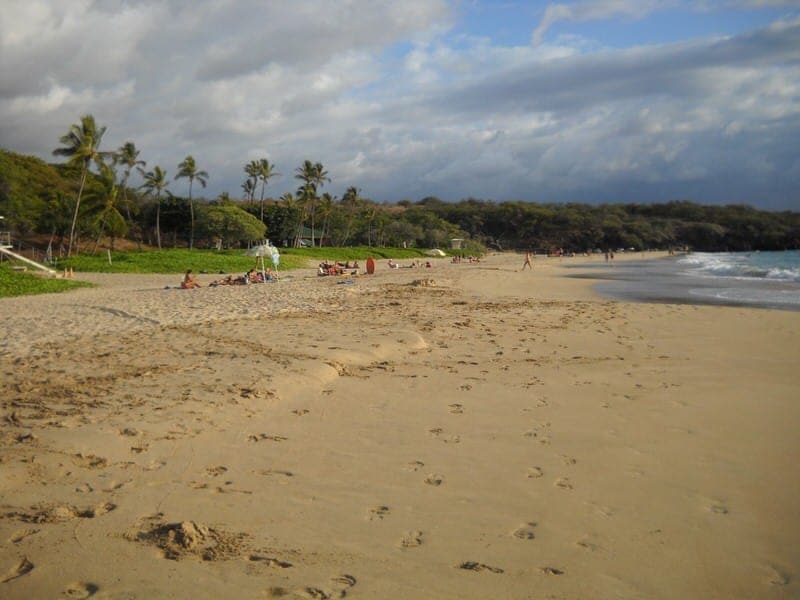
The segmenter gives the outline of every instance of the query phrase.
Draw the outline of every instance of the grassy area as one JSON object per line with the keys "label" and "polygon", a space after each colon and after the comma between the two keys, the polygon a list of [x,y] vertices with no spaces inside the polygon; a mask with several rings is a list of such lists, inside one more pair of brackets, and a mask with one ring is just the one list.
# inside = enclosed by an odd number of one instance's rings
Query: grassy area
{"label": "grassy area", "polygon": [[[223,251],[207,250],[165,249],[160,251],[149,250],[145,251],[114,252],[111,256],[112,261],[109,265],[107,254],[101,253],[95,255],[83,254],[59,260],[57,269],[72,268],[78,272],[135,273],[182,273],[191,268],[196,273],[204,272],[213,273],[233,273],[244,272],[255,266],[255,257],[247,256],[244,250],[227,250]],[[354,247],[350,248],[326,248],[302,248],[280,249],[280,270],[286,270],[307,267],[310,261],[335,260],[365,260],[370,257],[403,259],[426,257],[426,250],[418,249]]]}
{"label": "grassy area", "polygon": [[92,287],[89,283],[83,282],[48,278],[25,272],[14,271],[8,262],[3,262],[0,266],[0,297],[27,295],[62,292],[80,287]]}

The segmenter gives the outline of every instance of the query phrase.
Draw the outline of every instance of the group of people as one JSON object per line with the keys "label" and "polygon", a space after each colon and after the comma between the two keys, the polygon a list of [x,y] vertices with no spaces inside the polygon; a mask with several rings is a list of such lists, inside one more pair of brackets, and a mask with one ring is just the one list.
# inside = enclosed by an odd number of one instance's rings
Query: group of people
{"label": "group of people", "polygon": [[476,262],[474,263],[480,262],[480,258],[472,255],[465,257],[459,256],[461,255],[457,255],[453,257],[451,262],[454,264],[459,264],[465,261],[471,263]]}
{"label": "group of people", "polygon": [[[260,271],[254,268],[242,275],[237,276],[232,274],[208,284],[212,287],[232,285],[245,285],[275,281],[279,280],[277,272],[270,269]],[[332,262],[325,260],[318,265],[317,276],[327,276],[344,275],[347,270],[352,275],[358,275],[360,267],[358,261]],[[192,289],[202,287],[193,274],[190,268],[185,274],[179,288],[186,289]],[[420,261],[416,260],[405,266],[400,265],[392,259],[388,259],[388,265],[390,269],[423,267],[432,269],[432,263],[427,260],[424,264]],[[470,262],[478,260],[470,256]]]}
{"label": "group of people", "polygon": [[[213,287],[231,285],[246,285],[274,281],[278,281],[278,273],[270,269],[262,271],[253,269],[242,275],[236,275],[230,274],[223,278],[210,283],[208,287]],[[196,279],[190,268],[186,272],[180,284],[180,288],[185,289],[193,289],[203,287]]]}
{"label": "group of people", "polygon": [[[421,261],[417,260],[412,261],[409,265],[401,265],[392,259],[390,258],[387,264],[390,269],[409,268],[423,267],[423,263]],[[432,268],[432,265],[430,261],[426,261],[424,264],[424,268]]]}
{"label": "group of people", "polygon": [[318,265],[318,276],[332,276],[345,274],[345,270],[352,270],[350,275],[357,275],[360,267],[357,261],[350,262],[350,261],[343,262],[337,261],[331,263],[325,260]]}
{"label": "group of people", "polygon": [[269,282],[278,280],[278,273],[270,269],[260,271],[252,269],[242,276],[229,275],[222,279],[215,281],[210,284],[211,287],[230,285],[246,285]]}

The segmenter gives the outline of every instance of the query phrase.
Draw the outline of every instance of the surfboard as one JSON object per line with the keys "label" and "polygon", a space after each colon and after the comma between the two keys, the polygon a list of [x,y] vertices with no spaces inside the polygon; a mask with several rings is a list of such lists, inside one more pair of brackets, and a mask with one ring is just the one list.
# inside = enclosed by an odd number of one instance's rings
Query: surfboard
{"label": "surfboard", "polygon": [[367,274],[374,274],[375,270],[375,262],[372,258],[368,258],[366,262],[366,268]]}

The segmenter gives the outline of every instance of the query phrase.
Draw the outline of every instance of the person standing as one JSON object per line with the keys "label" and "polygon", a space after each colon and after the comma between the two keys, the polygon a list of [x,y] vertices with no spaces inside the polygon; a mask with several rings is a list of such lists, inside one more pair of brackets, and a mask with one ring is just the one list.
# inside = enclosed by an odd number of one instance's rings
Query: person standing
{"label": "person standing", "polygon": [[527,251],[525,255],[525,259],[522,269],[521,267],[521,271],[525,269],[527,267],[531,269],[532,271],[532,257],[530,251]]}

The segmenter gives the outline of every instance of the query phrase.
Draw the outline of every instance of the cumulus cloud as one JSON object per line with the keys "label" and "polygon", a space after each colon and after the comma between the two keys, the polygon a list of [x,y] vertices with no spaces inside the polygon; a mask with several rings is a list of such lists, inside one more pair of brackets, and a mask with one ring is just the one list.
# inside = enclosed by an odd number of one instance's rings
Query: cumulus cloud
{"label": "cumulus cloud", "polygon": [[[149,166],[160,165],[173,175],[177,164],[190,152],[211,176],[206,194],[238,193],[246,161],[267,156],[284,176],[269,184],[274,195],[296,188],[293,171],[305,158],[323,162],[334,180],[328,187],[335,194],[354,184],[376,200],[416,199],[430,194],[450,199],[472,196],[497,199],[610,201],[617,200],[660,200],[691,196],[700,201],[757,201],[766,206],[787,206],[796,201],[796,178],[800,168],[795,148],[800,131],[800,21],[788,20],[735,36],[615,50],[596,48],[568,35],[534,45],[500,46],[487,35],[460,33],[454,8],[443,0],[382,1],[354,0],[332,4],[314,0],[275,3],[209,0],[158,2],[9,0],[0,21],[0,146],[48,158],[69,125],[88,112],[109,129],[103,141],[108,150],[133,139]],[[554,5],[543,32],[555,22],[613,18],[638,19],[649,11],[667,10],[669,1],[606,0]],[[173,192],[182,193],[181,182],[172,182]]]}
{"label": "cumulus cloud", "polygon": [[532,35],[532,44],[537,45],[542,43],[546,32],[556,23],[560,21],[585,21],[623,17],[631,19],[641,18],[658,10],[673,7],[678,4],[677,0],[586,0],[570,4],[562,3],[549,4],[545,9],[541,20]]}

